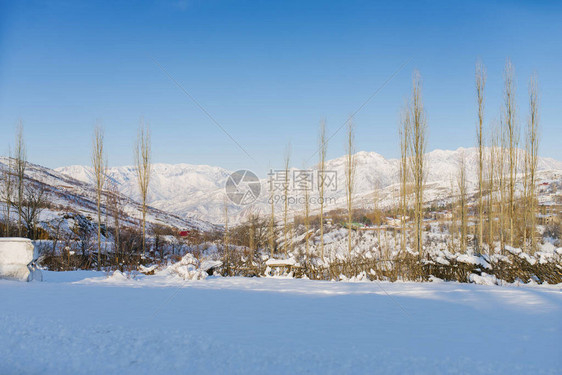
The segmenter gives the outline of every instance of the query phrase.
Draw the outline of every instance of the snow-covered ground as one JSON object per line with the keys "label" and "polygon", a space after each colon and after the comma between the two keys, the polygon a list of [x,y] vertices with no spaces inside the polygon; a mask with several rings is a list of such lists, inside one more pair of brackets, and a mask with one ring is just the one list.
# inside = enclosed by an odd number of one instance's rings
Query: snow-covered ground
{"label": "snow-covered ground", "polygon": [[171,373],[184,374],[214,373],[225,374],[354,374],[556,374],[562,367],[562,286],[489,286],[440,282],[426,283],[330,282],[272,278],[231,278],[211,277],[204,280],[186,281],[177,276],[163,274],[151,276],[140,275],[133,279],[117,274],[110,276],[95,271],[55,272],[46,271],[43,282],[22,283],[0,279],[0,374],[99,374],[104,373],[137,374]]}

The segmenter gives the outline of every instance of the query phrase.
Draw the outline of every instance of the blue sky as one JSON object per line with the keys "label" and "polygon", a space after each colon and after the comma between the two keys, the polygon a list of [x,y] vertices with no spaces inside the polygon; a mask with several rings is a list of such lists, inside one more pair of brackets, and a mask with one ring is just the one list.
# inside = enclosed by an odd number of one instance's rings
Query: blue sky
{"label": "blue sky", "polygon": [[[264,174],[269,164],[280,167],[287,142],[292,142],[292,164],[299,167],[315,153],[319,121],[325,117],[331,134],[406,61],[410,61],[356,116],[356,150],[376,151],[389,158],[398,156],[397,127],[400,109],[409,94],[413,69],[418,69],[423,77],[425,102],[429,128],[428,148],[452,149],[474,145],[476,117],[474,63],[480,57],[487,67],[486,122],[499,121],[502,97],[502,70],[508,56],[516,67],[519,123],[524,128],[528,113],[527,82],[533,71],[539,74],[541,98],[542,155],[561,159],[562,109],[562,6],[555,2],[491,1],[452,2],[448,1],[377,2],[371,1],[176,1],[0,1],[0,152],[6,153],[19,118],[23,120],[30,161],[51,167],[90,163],[91,134],[97,120],[105,127],[109,165],[132,164],[135,135],[141,117],[151,125],[154,162],[218,165],[229,169],[248,168]],[[255,160],[248,158],[166,75],[154,61],[158,61],[230,133]],[[343,129],[329,144],[328,155],[331,159],[345,153]]]}

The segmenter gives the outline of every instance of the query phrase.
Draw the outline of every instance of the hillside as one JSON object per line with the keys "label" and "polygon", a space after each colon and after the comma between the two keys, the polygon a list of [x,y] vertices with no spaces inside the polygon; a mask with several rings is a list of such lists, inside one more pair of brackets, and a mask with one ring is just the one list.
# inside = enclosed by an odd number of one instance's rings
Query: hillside
{"label": "hillside", "polygon": [[[32,163],[27,163],[26,179],[39,183],[45,190],[45,200],[49,203],[49,208],[42,210],[37,224],[47,230],[54,225],[55,221],[65,218],[66,223],[62,227],[72,227],[72,220],[68,214],[76,214],[89,220],[96,217],[96,210],[95,189],[92,184],[76,179],[69,175]],[[147,217],[149,223],[159,224],[179,228],[188,228],[206,231],[214,229],[213,225],[205,221],[178,216],[154,207],[149,207]],[[122,223],[126,226],[138,225],[141,214],[141,205],[136,201],[128,196],[127,192],[121,192],[119,196],[122,203]],[[8,158],[0,158],[0,169],[5,169],[8,162]],[[102,213],[104,221],[108,213],[108,209],[104,201],[102,205]],[[0,201],[0,216],[5,214],[5,203]]]}
{"label": "hillside", "polygon": [[[179,216],[187,220],[201,219],[220,224],[224,221],[224,185],[231,171],[219,167],[185,164],[154,164],[150,188],[149,199],[151,206]],[[375,152],[363,152],[356,153],[357,168],[354,193],[356,207],[367,207],[372,205],[372,196],[375,186],[379,187],[383,205],[390,205],[394,200],[398,189],[399,159],[387,159]],[[469,189],[474,189],[477,181],[477,150],[473,148],[460,148],[456,150],[435,150],[428,153],[426,158],[428,167],[426,199],[430,201],[449,198],[451,194],[451,181],[457,175],[461,158],[464,153],[466,161]],[[345,207],[345,155],[326,162],[326,170],[334,171],[337,176],[337,188],[326,193],[328,209]],[[269,212],[267,176],[260,176],[262,180],[262,194],[252,206],[240,206],[229,204],[230,221],[237,222],[251,212]],[[109,176],[118,183],[122,193],[135,199],[139,198],[133,166],[109,168]],[[539,158],[539,179],[559,179],[562,174],[562,162],[547,158]],[[92,175],[89,166],[69,166],[55,169],[56,171],[83,182],[92,182]],[[291,216],[298,213],[303,206],[291,205]],[[290,195],[296,198],[303,196],[301,192],[293,191]],[[277,202],[276,208],[279,213],[282,208],[281,202]],[[319,205],[311,204],[311,210],[317,209]]]}

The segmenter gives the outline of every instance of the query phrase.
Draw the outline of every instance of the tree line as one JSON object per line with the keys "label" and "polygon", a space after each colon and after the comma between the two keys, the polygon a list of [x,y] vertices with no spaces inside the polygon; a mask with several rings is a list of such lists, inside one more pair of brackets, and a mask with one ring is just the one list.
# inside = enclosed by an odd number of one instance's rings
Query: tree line
{"label": "tree line", "polygon": [[[394,252],[387,250],[378,261],[392,258],[394,272],[419,275],[422,264],[427,264],[429,246],[435,244],[427,220],[435,210],[428,202],[425,193],[427,183],[428,163],[426,156],[428,128],[421,73],[414,71],[411,93],[401,111],[398,129],[399,163],[398,189],[393,207],[381,207],[380,183],[374,182],[372,210],[355,206],[356,187],[355,133],[353,115],[346,121],[345,192],[345,209],[327,211],[324,175],[328,142],[325,121],[321,121],[318,138],[318,211],[313,213],[309,203],[310,189],[304,189],[303,207],[292,213],[288,206],[291,147],[287,146],[283,163],[285,178],[282,193],[285,197],[281,214],[276,213],[274,200],[270,199],[269,214],[251,211],[245,223],[234,226],[230,225],[227,201],[225,197],[221,256],[229,272],[237,268],[236,261],[246,264],[242,268],[260,275],[265,263],[258,259],[264,255],[269,258],[289,258],[297,256],[307,267],[325,270],[309,276],[334,275],[334,259],[326,252],[325,234],[335,228],[327,220],[337,221],[346,231],[347,260],[339,268],[351,270],[364,260],[354,251],[363,239],[356,229],[356,222],[367,220],[380,228],[377,232],[379,251],[383,243],[392,244]],[[477,161],[477,187],[475,196],[469,196],[466,158],[460,157],[457,174],[451,178],[446,241],[448,250],[454,253],[472,252],[478,255],[506,254],[509,248],[519,247],[531,255],[539,249],[538,225],[537,168],[540,137],[538,80],[536,74],[530,77],[528,86],[529,114],[523,132],[524,142],[520,142],[521,130],[515,98],[516,87],[515,72],[511,61],[507,60],[503,74],[503,100],[500,121],[487,121],[485,114],[487,72],[482,62],[477,62],[475,70],[475,105]],[[21,121],[17,129],[14,155],[10,153],[8,167],[3,169],[3,199],[6,209],[4,235],[37,237],[35,226],[40,210],[48,204],[39,184],[26,177],[26,153]],[[93,131],[91,156],[97,218],[96,230],[97,266],[102,264],[102,237],[112,235],[116,249],[120,249],[124,236],[121,232],[123,216],[118,187],[109,181],[103,128],[97,124]],[[134,150],[137,183],[141,198],[141,217],[138,221],[140,248],[137,264],[147,251],[147,201],[151,175],[151,149],[149,128],[141,121]],[[103,200],[113,221],[112,234],[102,223]],[[388,217],[395,218],[399,225],[392,227],[383,225]],[[117,251],[115,256],[125,257]],[[208,238],[217,238],[216,233]]]}
{"label": "tree line", "polygon": [[[6,165],[1,169],[2,197],[4,212],[3,229],[0,234],[7,237],[12,236],[27,237],[33,240],[40,238],[38,224],[39,216],[44,209],[53,206],[49,200],[46,184],[36,180],[28,174],[28,165],[26,147],[24,137],[22,120],[17,124],[14,154],[9,150]],[[125,214],[122,209],[123,199],[116,184],[109,181],[108,172],[107,154],[104,146],[104,130],[99,124],[94,127],[92,139],[91,160],[97,219],[96,229],[97,235],[97,268],[102,265],[102,231],[105,237],[109,237],[110,233],[102,221],[102,212],[104,205],[113,221],[114,249],[120,249],[122,237],[122,219]],[[151,174],[151,144],[149,127],[142,121],[139,127],[136,142],[134,148],[134,156],[137,182],[141,198],[141,217],[139,221],[142,255],[146,255],[146,227],[147,203],[148,191]],[[90,242],[90,235],[82,232],[89,232],[92,228],[75,228],[76,235],[86,242]],[[55,234],[47,235],[48,239],[55,237],[54,242],[59,241],[61,220],[59,220]]]}
{"label": "tree line", "polygon": [[[345,169],[346,208],[327,212],[324,203],[324,184],[319,180],[319,208],[313,216],[309,203],[309,189],[304,190],[304,206],[290,217],[287,205],[289,192],[287,180],[282,194],[285,196],[281,223],[276,222],[275,206],[272,200],[268,219],[263,219],[262,214],[252,212],[246,221],[228,235],[231,244],[253,248],[252,253],[261,246],[270,258],[297,258],[304,267],[322,269],[325,277],[338,277],[333,268],[339,261],[341,270],[347,269],[356,274],[362,269],[361,263],[372,264],[353,251],[363,239],[363,235],[355,230],[355,221],[370,217],[369,222],[378,225],[379,248],[382,237],[395,248],[385,255],[380,255],[377,262],[383,263],[383,258],[392,258],[390,268],[402,275],[410,274],[418,277],[432,268],[427,264],[434,264],[430,248],[435,245],[436,237],[430,233],[431,227],[427,220],[439,210],[448,212],[448,219],[440,226],[446,229],[445,243],[450,253],[471,253],[491,261],[493,255],[510,255],[513,248],[521,248],[524,253],[533,254],[539,249],[537,175],[538,153],[540,141],[539,112],[539,91],[537,75],[533,73],[528,82],[529,111],[525,127],[521,129],[515,96],[516,83],[514,66],[508,58],[503,73],[503,98],[500,121],[487,121],[485,107],[487,73],[483,62],[477,61],[475,69],[475,97],[477,186],[475,195],[471,195],[467,174],[467,161],[465,155],[460,156],[457,174],[451,177],[450,202],[441,207],[431,206],[426,197],[428,162],[426,158],[428,127],[422,92],[422,79],[419,71],[413,73],[411,94],[401,112],[398,130],[400,152],[399,167],[399,190],[393,207],[381,208],[378,186],[374,186],[372,212],[354,206],[355,178],[354,129],[352,116],[347,122]],[[325,237],[326,218],[335,218],[347,232],[347,260],[342,262],[326,254]],[[326,167],[327,140],[325,121],[320,122],[317,170],[322,173]],[[399,227],[382,226],[384,216],[398,218]],[[285,175],[288,179],[290,153],[286,152],[284,160]],[[499,261],[499,274],[511,267]],[[266,267],[258,259],[253,266]],[[309,278],[318,274],[304,272]],[[388,232],[393,237],[391,241],[386,239]],[[267,231],[261,230],[260,225],[266,225]]]}

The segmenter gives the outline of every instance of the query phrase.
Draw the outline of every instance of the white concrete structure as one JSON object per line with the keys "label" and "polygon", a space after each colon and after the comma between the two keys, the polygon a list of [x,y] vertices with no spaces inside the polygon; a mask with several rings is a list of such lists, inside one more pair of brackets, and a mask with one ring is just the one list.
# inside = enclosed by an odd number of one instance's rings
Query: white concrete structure
{"label": "white concrete structure", "polygon": [[41,272],[37,269],[34,263],[38,256],[37,252],[31,240],[24,238],[0,238],[0,278],[14,279],[23,281],[42,280]]}

